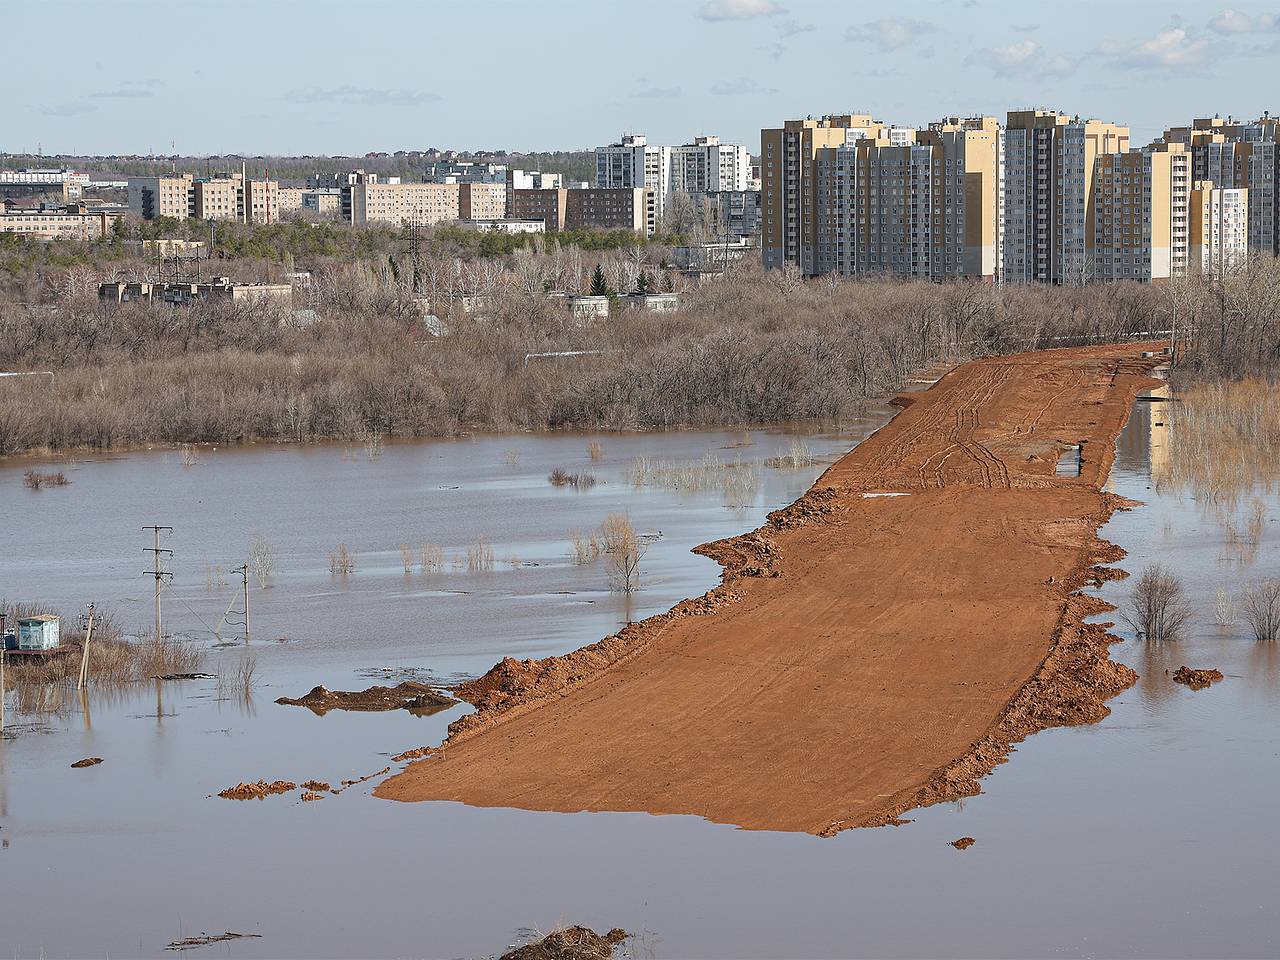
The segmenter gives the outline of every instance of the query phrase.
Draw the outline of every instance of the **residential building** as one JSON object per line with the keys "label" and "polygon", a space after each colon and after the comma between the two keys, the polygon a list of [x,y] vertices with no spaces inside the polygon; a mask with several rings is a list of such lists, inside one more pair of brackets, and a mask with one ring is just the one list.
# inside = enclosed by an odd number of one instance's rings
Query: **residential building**
{"label": "residential building", "polygon": [[744,191],[749,188],[751,169],[750,154],[744,145],[722,144],[717,136],[696,137],[693,143],[669,148],[670,168],[669,191],[702,194],[724,191]]}
{"label": "residential building", "polygon": [[506,216],[508,188],[505,179],[498,181],[467,181],[459,183],[459,218],[465,220],[500,220]]}
{"label": "residential building", "polygon": [[197,178],[190,174],[164,177],[130,178],[128,182],[128,200],[130,211],[149,221],[157,217],[188,218],[264,223],[276,222],[279,218],[279,187],[276,181],[250,179],[241,172],[224,176]]}
{"label": "residential building", "polygon": [[1092,196],[1087,216],[1091,262],[1079,277],[1071,277],[1067,282],[1082,283],[1090,280],[1152,282],[1187,275],[1189,251],[1190,154],[1182,144],[1155,144],[1140,150],[1098,155],[1094,163]]}
{"label": "residential building", "polygon": [[66,202],[79,200],[90,181],[89,175],[62,168],[43,169],[0,170],[0,199],[40,196]]}
{"label": "residential building", "polygon": [[541,233],[546,233],[546,222],[542,219],[510,219],[504,218],[472,219],[459,219],[458,225],[484,232],[496,232],[514,235],[518,234]]}
{"label": "residential building", "polygon": [[219,277],[209,282],[108,282],[99,284],[99,300],[114,304],[129,302],[162,303],[178,306],[204,301],[237,303],[268,302],[290,307],[293,300],[293,285],[289,283],[278,284],[262,283],[235,283],[226,277]]}
{"label": "residential building", "polygon": [[433,225],[440,222],[460,219],[460,183],[416,183],[380,182],[375,175],[362,175],[359,181],[342,185],[341,205],[342,217],[353,224],[378,223]]}
{"label": "residential building", "polygon": [[1189,273],[1220,277],[1238,270],[1247,263],[1249,226],[1247,189],[1219,187],[1211,181],[1195,181],[1192,186],[1189,199]]}
{"label": "residential building", "polygon": [[848,142],[871,136],[888,139],[888,127],[866,114],[845,114],[788,121],[781,127],[761,130],[761,207],[762,255],[765,268],[780,268],[787,264],[795,265],[806,275],[814,275],[818,270],[816,251],[818,219],[816,212],[816,170],[818,151],[842,147]]}
{"label": "residential building", "polygon": [[670,191],[671,165],[671,147],[648,144],[644,135],[626,134],[617,143],[595,148],[597,170],[596,185],[600,189],[648,188],[649,209],[646,213],[646,233],[654,234],[661,224],[665,200]]}
{"label": "residential building", "polygon": [[565,182],[562,174],[543,173],[538,171],[526,171],[518,169],[508,169],[506,179],[508,189],[559,189],[568,186]]}
{"label": "residential building", "polygon": [[303,209],[303,197],[306,192],[304,188],[295,188],[279,187],[277,193],[278,208],[281,213]]}
{"label": "residential building", "polygon": [[522,220],[538,220],[544,222],[545,232],[559,232],[565,228],[568,190],[563,188],[532,189],[514,188],[508,190],[508,205],[506,214],[508,218]]}
{"label": "residential building", "polygon": [[510,190],[509,219],[543,221],[547,232],[581,229],[600,230],[626,230],[639,233],[647,232],[647,215],[652,206],[650,192],[643,188],[588,188],[576,189]]}
{"label": "residential building", "polygon": [[1078,283],[1087,281],[1093,262],[1089,212],[1092,208],[1095,159],[1102,154],[1126,153],[1129,148],[1129,128],[1096,120],[1084,120],[1045,110],[1010,111],[1004,135],[1004,201],[1003,280],[1008,283]]}
{"label": "residential building", "polygon": [[0,233],[10,233],[30,239],[45,241],[67,239],[86,241],[96,240],[110,233],[120,214],[110,212],[92,211],[84,203],[67,205],[44,204],[34,207],[20,207],[4,204],[0,209]]}
{"label": "residential building", "polygon": [[341,191],[336,188],[315,188],[304,190],[302,194],[302,209],[316,214],[335,214],[339,212],[341,205]]}
{"label": "residential building", "polygon": [[486,163],[445,159],[427,162],[424,172],[424,181],[435,183],[487,183],[502,184],[508,180],[508,167],[504,164]]}
{"label": "residential building", "polygon": [[761,195],[759,190],[745,189],[743,190],[725,190],[706,193],[694,198],[710,205],[717,232],[742,237],[759,236],[761,229]]}
{"label": "residential building", "polygon": [[1227,117],[1198,118],[1188,126],[1165,130],[1164,142],[1185,144],[1190,149],[1193,160],[1193,176],[1196,181],[1211,181],[1221,188],[1248,189],[1248,244],[1250,252],[1280,256],[1280,120],[1268,114],[1254,121],[1243,122]]}

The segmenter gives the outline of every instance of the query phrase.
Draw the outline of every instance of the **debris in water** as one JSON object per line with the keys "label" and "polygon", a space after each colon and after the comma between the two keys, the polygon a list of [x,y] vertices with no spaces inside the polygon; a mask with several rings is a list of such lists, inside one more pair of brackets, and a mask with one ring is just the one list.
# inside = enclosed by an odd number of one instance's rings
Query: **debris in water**
{"label": "debris in water", "polygon": [[307,781],[302,784],[302,788],[307,791],[318,792],[327,792],[331,789],[329,783],[312,779]]}
{"label": "debris in water", "polygon": [[222,934],[212,935],[203,933],[197,936],[174,941],[167,945],[166,950],[177,951],[196,948],[214,943],[246,938],[262,938],[259,934],[231,932],[226,932]]}
{"label": "debris in water", "polygon": [[324,799],[323,794],[316,792],[306,791],[301,794],[301,801],[306,802]]}
{"label": "debris in water", "polygon": [[1224,675],[1217,669],[1192,669],[1183,665],[1171,676],[1174,682],[1184,684],[1195,690],[1203,689],[1218,681],[1224,679]]}
{"label": "debris in water", "polygon": [[99,757],[89,757],[73,762],[70,766],[73,768],[84,768],[103,763],[103,759]]}
{"label": "debris in water", "polygon": [[503,954],[498,960],[609,960],[613,955],[613,947],[629,938],[629,934],[619,928],[613,928],[604,937],[585,927],[574,926],[554,931],[539,940],[515,948]]}
{"label": "debris in water", "polygon": [[341,780],[341,788],[331,791],[336,794],[350,786],[362,783],[387,773],[392,769],[389,765],[381,770],[357,779]]}
{"label": "debris in water", "polygon": [[407,709],[419,715],[427,715],[450,707],[459,701],[438,692],[430,686],[413,681],[404,681],[394,687],[372,686],[362,691],[332,691],[322,685],[315,687],[302,698],[278,698],[275,703],[285,705],[303,706],[322,716],[330,710],[377,711]]}
{"label": "debris in water", "polygon": [[151,678],[166,681],[210,680],[218,679],[215,675],[204,673],[194,672],[192,673],[178,673],[158,675]]}
{"label": "debris in water", "polygon": [[262,799],[267,796],[285,793],[297,789],[297,784],[293,782],[280,780],[269,783],[261,779],[255,783],[241,783],[234,787],[225,789],[218,794],[219,797],[236,800]]}
{"label": "debris in water", "polygon": [[963,850],[973,845],[976,841],[974,838],[966,836],[951,842],[950,845],[959,850]]}
{"label": "debris in water", "polygon": [[393,756],[392,761],[399,762],[412,759],[416,759],[427,756],[435,752],[437,748],[424,746],[418,748],[412,749]]}

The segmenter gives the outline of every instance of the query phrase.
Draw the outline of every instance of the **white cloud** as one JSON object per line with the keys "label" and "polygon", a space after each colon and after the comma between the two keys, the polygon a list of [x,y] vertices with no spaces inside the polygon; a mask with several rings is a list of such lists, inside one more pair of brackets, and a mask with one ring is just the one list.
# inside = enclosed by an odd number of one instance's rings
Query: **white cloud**
{"label": "white cloud", "polygon": [[702,20],[711,21],[739,20],[778,15],[785,12],[784,8],[772,0],[709,0],[700,9],[698,15]]}
{"label": "white cloud", "polygon": [[999,77],[1044,77],[1063,76],[1074,71],[1076,64],[1061,54],[1049,54],[1038,42],[1028,39],[1000,47],[978,49],[966,58],[966,64],[984,66]]}
{"label": "white cloud", "polygon": [[749,95],[758,96],[772,95],[778,93],[776,89],[761,86],[753,77],[742,77],[728,81],[723,81],[714,85],[710,89],[711,94],[719,96]]}
{"label": "white cloud", "polygon": [[1209,40],[1196,36],[1183,27],[1171,26],[1148,39],[1133,43],[1109,42],[1103,44],[1102,52],[1111,58],[1114,65],[1129,69],[1147,70],[1173,69],[1203,66],[1211,59],[1213,46]]}
{"label": "white cloud", "polygon": [[1220,34],[1229,35],[1274,32],[1280,32],[1280,15],[1272,13],[1264,13],[1252,15],[1229,8],[1222,11],[1208,22],[1209,28]]}
{"label": "white cloud", "polygon": [[360,106],[406,106],[440,101],[440,95],[431,92],[400,89],[389,89],[369,88],[347,85],[333,88],[308,87],[286,93],[286,100],[297,103],[341,103]]}
{"label": "white cloud", "polygon": [[901,17],[878,19],[858,26],[850,26],[845,34],[845,39],[851,42],[860,42],[873,44],[892,51],[908,45],[922,36],[934,32],[937,28],[932,24],[924,21]]}

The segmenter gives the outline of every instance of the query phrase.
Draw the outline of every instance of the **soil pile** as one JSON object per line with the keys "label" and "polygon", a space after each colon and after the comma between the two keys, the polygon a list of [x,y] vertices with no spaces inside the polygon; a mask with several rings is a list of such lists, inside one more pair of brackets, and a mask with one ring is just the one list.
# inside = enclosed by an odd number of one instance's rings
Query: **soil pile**
{"label": "soil pile", "polygon": [[448,708],[459,701],[438,692],[430,686],[412,681],[405,681],[394,687],[372,686],[362,691],[332,691],[323,686],[316,686],[305,696],[294,699],[283,697],[276,699],[277,704],[300,706],[306,707],[318,715],[323,715],[331,710],[376,711],[404,709],[423,714],[433,713]]}
{"label": "soil pile", "polygon": [[518,947],[503,954],[499,960],[610,960],[613,954],[613,947],[627,939],[629,935],[618,927],[601,936],[590,929],[580,926],[574,926],[565,929],[552,932],[536,942]]}
{"label": "soil pile", "polygon": [[1172,676],[1173,681],[1187,686],[1194,690],[1198,690],[1208,687],[1214,683],[1223,680],[1224,676],[1218,669],[1191,669],[1184,665],[1178,668]]}
{"label": "soil pile", "polygon": [[297,783],[281,780],[270,782],[261,779],[254,783],[241,783],[234,787],[228,788],[220,792],[218,796],[222,798],[237,800],[262,799],[268,796],[285,793],[297,789]]}
{"label": "soil pile", "polygon": [[99,764],[103,762],[102,758],[96,757],[88,757],[69,764],[73,768],[85,768]]}
{"label": "soil pile", "polygon": [[957,850],[964,850],[976,843],[975,838],[965,836],[949,843]]}
{"label": "soil pile", "polygon": [[[959,366],[826,472],[806,495],[753,532],[699,548],[725,566],[723,582],[713,590],[573,653],[538,661],[508,659],[456,691],[478,710],[452,723],[443,761],[419,761],[377,787],[377,796],[562,811],[634,811],[693,814],[750,828],[833,833],[843,828],[893,823],[906,809],[979,793],[979,783],[1022,738],[1047,727],[1096,722],[1109,712],[1105,701],[1134,682],[1134,672],[1109,660],[1107,628],[1083,622],[1107,606],[1077,592],[1125,554],[1097,537],[1097,530],[1126,500],[1101,492],[1120,430],[1156,359],[1142,357],[1142,346],[1062,349],[982,360]],[[1084,441],[1091,452],[1078,477],[1056,477],[1057,452]]]}

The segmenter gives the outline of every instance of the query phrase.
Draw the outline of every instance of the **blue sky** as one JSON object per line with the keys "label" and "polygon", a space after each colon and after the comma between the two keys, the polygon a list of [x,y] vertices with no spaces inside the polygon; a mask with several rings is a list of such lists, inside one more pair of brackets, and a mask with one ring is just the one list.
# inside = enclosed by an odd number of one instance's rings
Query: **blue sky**
{"label": "blue sky", "polygon": [[491,0],[105,0],[27,0],[4,12],[5,64],[0,150],[99,153],[214,153],[346,153],[428,147],[538,149],[591,147],[629,131],[647,133],[653,142],[681,142],[707,132],[758,147],[758,130],[788,117],[863,109],[889,121],[918,125],[945,113],[995,113],[1036,104],[1127,123],[1142,143],[1168,125],[1217,111],[1251,116],[1280,107],[1280,0],[1232,7],[1175,1],[1122,0],[1037,3],[1008,0],[907,0],[876,4],[819,0],[548,0],[538,3]]}

